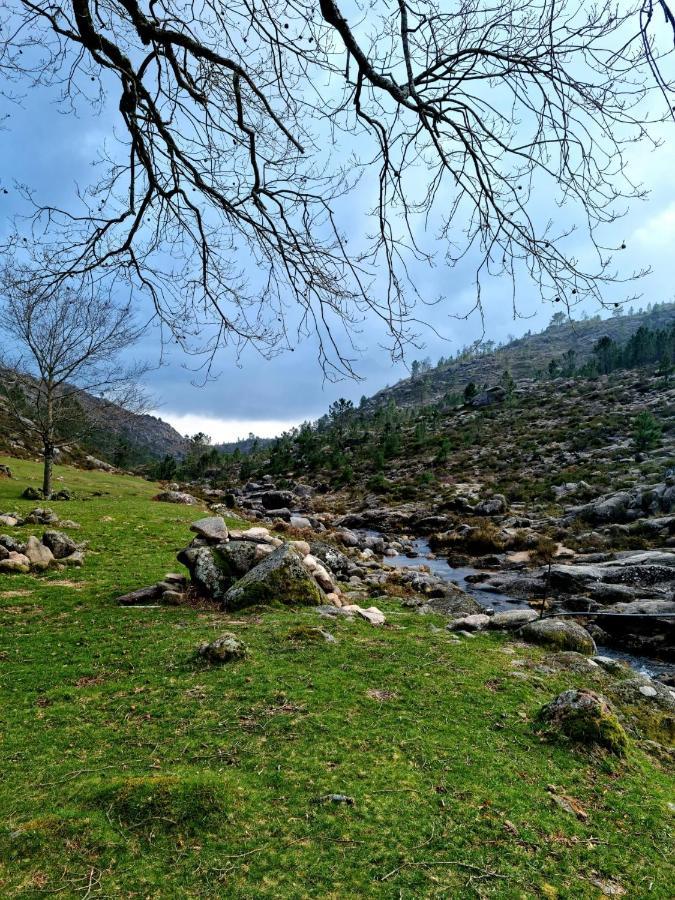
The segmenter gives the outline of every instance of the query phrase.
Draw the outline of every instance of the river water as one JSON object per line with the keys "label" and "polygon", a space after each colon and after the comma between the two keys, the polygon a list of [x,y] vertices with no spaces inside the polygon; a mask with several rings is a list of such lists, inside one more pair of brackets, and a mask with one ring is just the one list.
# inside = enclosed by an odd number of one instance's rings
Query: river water
{"label": "river water", "polygon": [[[497,611],[522,608],[530,608],[526,601],[503,594],[481,589],[479,584],[466,581],[467,577],[476,574],[480,571],[470,567],[452,567],[445,558],[428,558],[431,551],[427,542],[423,538],[412,541],[416,555],[410,556],[403,554],[384,558],[384,564],[402,568],[417,568],[425,566],[435,575],[458,586],[472,596],[483,607]],[[652,677],[675,674],[675,664],[642,656],[638,656],[610,647],[598,646],[599,655],[607,656],[626,662],[639,673]]]}

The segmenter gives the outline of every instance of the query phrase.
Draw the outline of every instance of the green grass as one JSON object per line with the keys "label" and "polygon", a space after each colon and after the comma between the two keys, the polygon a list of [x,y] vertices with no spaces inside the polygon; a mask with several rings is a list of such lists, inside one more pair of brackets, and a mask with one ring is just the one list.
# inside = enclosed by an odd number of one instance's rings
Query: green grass
{"label": "green grass", "polygon": [[[602,895],[594,881],[621,884],[628,897],[672,898],[675,783],[665,764],[646,754],[633,731],[627,758],[622,762],[542,739],[532,725],[539,707],[563,688],[585,684],[600,691],[605,677],[546,671],[540,649],[515,647],[519,668],[504,637],[489,634],[454,646],[439,617],[413,614],[392,601],[379,601],[391,625],[378,630],[361,621],[328,622],[311,610],[277,609],[233,616],[195,608],[118,608],[114,597],[176,570],[175,551],[185,544],[199,510],[150,502],[157,487],[135,478],[58,469],[76,499],[52,505],[62,518],[75,518],[90,549],[83,569],[30,576],[0,576],[0,766],[0,897],[192,898],[531,897],[594,898]],[[248,660],[211,668],[193,655],[196,646],[228,629],[251,648]],[[18,478],[0,482],[0,511],[35,506],[17,498],[26,483],[38,483],[38,465],[7,459]],[[552,803],[549,785],[579,802],[589,815],[586,821]],[[297,638],[316,624],[334,633],[337,644]],[[349,795],[354,805],[319,799],[331,794]]]}

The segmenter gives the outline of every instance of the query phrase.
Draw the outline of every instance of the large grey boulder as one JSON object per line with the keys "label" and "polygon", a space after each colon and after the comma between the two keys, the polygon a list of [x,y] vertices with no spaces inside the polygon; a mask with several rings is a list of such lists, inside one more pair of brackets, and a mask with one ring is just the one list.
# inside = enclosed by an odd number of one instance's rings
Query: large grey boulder
{"label": "large grey boulder", "polygon": [[224,520],[221,516],[211,516],[197,520],[190,525],[190,530],[202,537],[211,542],[223,542],[227,540],[228,536],[228,530]]}
{"label": "large grey boulder", "polygon": [[538,615],[536,611],[531,609],[514,609],[497,612],[490,618],[488,628],[496,630],[515,630],[523,626],[536,619]]}
{"label": "large grey boulder", "polygon": [[284,545],[270,554],[228,590],[224,599],[225,609],[236,609],[256,605],[316,606],[325,602],[325,594],[305,567],[297,554],[292,547]]}
{"label": "large grey boulder", "polygon": [[524,626],[519,633],[525,641],[557,650],[570,650],[592,656],[596,653],[596,646],[594,640],[587,630],[574,621],[551,618],[533,621]]}
{"label": "large grey boulder", "polygon": [[203,595],[222,602],[227,592],[232,585],[260,562],[263,557],[263,548],[251,541],[237,541],[212,546],[190,547],[183,550],[178,554],[178,560],[188,568],[192,582]]}
{"label": "large grey boulder", "polygon": [[54,556],[49,548],[43,544],[34,536],[30,536],[26,541],[25,556],[29,559],[32,569],[44,570],[54,563]]}
{"label": "large grey boulder", "polygon": [[664,482],[653,485],[641,485],[629,491],[621,491],[601,497],[589,503],[566,510],[567,521],[579,519],[595,524],[620,523],[633,522],[645,516],[652,516],[661,513],[670,513],[675,506],[675,485]]}
{"label": "large grey boulder", "polygon": [[78,548],[76,543],[65,533],[58,531],[47,531],[43,534],[42,543],[50,549],[55,559],[59,560],[69,556],[75,552]]}
{"label": "large grey boulder", "polygon": [[269,490],[263,492],[259,498],[263,506],[267,510],[279,510],[293,505],[295,499],[294,495],[291,491],[283,490]]}

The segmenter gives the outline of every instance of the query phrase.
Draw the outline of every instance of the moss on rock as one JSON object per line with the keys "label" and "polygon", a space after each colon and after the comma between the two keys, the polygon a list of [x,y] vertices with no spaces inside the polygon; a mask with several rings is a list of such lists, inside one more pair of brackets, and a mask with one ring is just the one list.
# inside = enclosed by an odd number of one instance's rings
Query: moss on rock
{"label": "moss on rock", "polygon": [[537,723],[550,733],[562,735],[575,742],[587,745],[598,745],[618,756],[624,756],[628,746],[628,739],[626,733],[607,700],[592,690],[566,690],[544,706],[537,715]]}
{"label": "moss on rock", "polygon": [[317,606],[324,602],[325,594],[304,567],[296,554],[290,546],[286,545],[279,548],[268,556],[227,591],[224,602],[226,609],[239,609],[252,606],[279,606]]}
{"label": "moss on rock", "polygon": [[593,656],[596,652],[596,646],[594,640],[587,630],[577,623],[573,621],[552,618],[533,621],[524,626],[520,632],[521,637],[527,642],[541,645],[559,651],[575,651],[584,655]]}

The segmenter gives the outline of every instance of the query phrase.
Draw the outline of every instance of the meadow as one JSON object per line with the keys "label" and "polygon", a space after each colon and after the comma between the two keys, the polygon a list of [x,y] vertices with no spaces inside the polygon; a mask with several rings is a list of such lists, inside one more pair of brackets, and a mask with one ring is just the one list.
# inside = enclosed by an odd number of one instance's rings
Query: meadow
{"label": "meadow", "polygon": [[[174,556],[190,540],[189,525],[202,510],[153,502],[158,486],[134,477],[56,467],[56,487],[68,486],[74,499],[50,504],[59,515],[82,524],[72,536],[87,543],[85,567],[33,575],[0,575],[0,896],[5,897],[237,898],[476,897],[523,898],[672,897],[674,891],[675,785],[671,756],[658,755],[631,729],[630,751],[623,761],[537,735],[533,721],[540,706],[564,688],[589,684],[589,675],[542,665],[544,653],[490,633],[454,643],[441,616],[416,614],[394,598],[376,600],[389,622],[379,629],[363,621],[322,619],[313,609],[257,609],[232,616],[208,606],[121,608],[115,597],[181,569]],[[39,484],[39,464],[3,458],[16,477],[0,481],[0,511],[27,511],[37,504],[19,498],[26,484]],[[194,648],[225,631],[235,632],[249,647],[248,659],[218,667],[205,664]],[[11,533],[41,535],[40,526],[26,526]],[[336,642],[326,642],[316,626],[331,632]]]}

